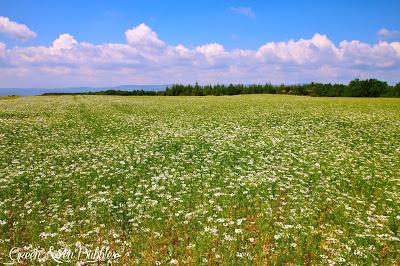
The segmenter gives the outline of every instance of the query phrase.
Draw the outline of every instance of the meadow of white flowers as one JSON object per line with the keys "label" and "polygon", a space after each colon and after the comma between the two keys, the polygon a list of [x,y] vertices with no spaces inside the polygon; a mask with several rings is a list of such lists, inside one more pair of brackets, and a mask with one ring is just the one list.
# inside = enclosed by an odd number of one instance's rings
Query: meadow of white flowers
{"label": "meadow of white flowers", "polygon": [[13,247],[47,249],[51,246],[59,248],[107,246],[123,255],[115,264],[136,265],[195,264],[216,265],[280,265],[284,264],[333,265],[387,265],[400,263],[400,99],[317,98],[275,95],[242,95],[221,97],[149,97],[73,96],[0,98],[0,263],[6,261]]}

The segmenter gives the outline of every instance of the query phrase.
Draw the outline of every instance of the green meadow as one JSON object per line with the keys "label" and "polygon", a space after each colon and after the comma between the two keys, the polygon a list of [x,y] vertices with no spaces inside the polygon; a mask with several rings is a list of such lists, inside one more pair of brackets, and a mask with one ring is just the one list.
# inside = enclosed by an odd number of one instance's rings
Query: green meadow
{"label": "green meadow", "polygon": [[[108,263],[119,265],[384,265],[398,265],[400,259],[400,99],[372,98],[318,98],[283,95],[256,95],[185,97],[146,97],[92,96],[0,97],[0,262],[10,262],[9,253],[13,247],[46,251],[53,247],[57,249],[92,248],[106,246],[122,256]],[[54,265],[52,259],[44,256],[39,263]],[[37,263],[26,258],[23,263]],[[80,263],[74,259],[69,264]]]}

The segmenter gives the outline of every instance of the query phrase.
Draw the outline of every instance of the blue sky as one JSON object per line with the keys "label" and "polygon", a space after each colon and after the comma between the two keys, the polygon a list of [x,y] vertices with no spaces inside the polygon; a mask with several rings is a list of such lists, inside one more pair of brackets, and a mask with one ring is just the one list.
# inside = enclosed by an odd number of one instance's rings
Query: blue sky
{"label": "blue sky", "polygon": [[[128,82],[160,83],[179,82],[189,82],[193,79],[200,79],[197,74],[184,73],[192,65],[198,67],[198,73],[209,67],[203,74],[207,77],[200,82],[260,82],[264,81],[281,82],[306,82],[312,80],[345,82],[354,77],[377,77],[386,79],[392,83],[397,81],[399,61],[384,63],[390,58],[398,56],[397,44],[400,39],[400,1],[367,1],[315,1],[160,1],[35,1],[1,0],[0,5],[0,15],[8,20],[25,26],[35,34],[23,40],[12,35],[10,30],[0,27],[0,43],[4,45],[3,61],[0,65],[10,73],[0,76],[3,86],[29,86],[28,78],[35,74],[43,73],[43,81],[36,79],[31,84],[35,86],[63,86],[55,81],[63,82],[67,85],[116,85]],[[187,64],[186,68],[180,64],[175,70],[183,72],[181,76],[179,73],[158,75],[154,74],[162,65],[148,58],[166,55],[155,50],[151,56],[145,47],[146,55],[138,55],[129,62],[117,62],[105,67],[109,70],[109,76],[120,67],[118,74],[141,75],[143,78],[124,78],[112,80],[111,84],[104,84],[107,79],[96,79],[93,75],[107,74],[102,66],[93,64],[84,66],[93,70],[92,76],[85,78],[82,73],[78,79],[72,74],[73,70],[53,71],[48,68],[73,67],[77,72],[84,67],[75,61],[65,64],[41,61],[31,65],[17,60],[28,52],[22,48],[51,47],[55,40],[65,33],[73,37],[74,42],[75,58],[82,55],[81,43],[88,43],[92,45],[119,44],[127,44],[126,31],[143,24],[147,27],[145,32],[154,34],[168,47],[183,46],[191,51],[196,51],[204,56],[203,61],[197,57]],[[352,68],[347,62],[339,64],[322,55],[318,66],[337,74],[320,78],[309,75],[301,79],[296,65],[315,67],[315,63],[298,57],[294,52],[303,53],[301,43],[296,46],[296,51],[291,50],[290,40],[312,40],[316,33],[325,36],[335,47],[340,48],[341,42],[355,40],[362,44],[340,53],[341,58],[352,50],[352,59],[359,59],[359,64]],[[243,56],[239,62],[233,54],[227,55],[221,51],[231,52],[236,49],[256,52],[266,44],[284,42],[289,46],[280,49],[276,47],[270,48],[266,58],[257,54],[259,61],[251,63],[254,58]],[[208,72],[222,73],[224,68],[232,73],[219,80]],[[181,62],[183,58],[174,58],[163,66],[173,70],[177,61]],[[372,48],[381,42],[394,43],[391,47],[385,47],[385,51]],[[367,57],[375,58],[383,54],[375,66],[365,64]],[[208,44],[218,44],[224,48],[213,46],[205,52],[197,48]],[[255,77],[251,67],[266,70]],[[11,80],[16,71],[22,76],[22,80]],[[149,70],[150,75],[137,70],[138,66]],[[72,56],[70,51],[60,50],[63,56]],[[14,47],[19,47],[18,55],[10,50]],[[370,51],[366,52],[364,44],[370,46]],[[273,77],[262,74],[274,72]],[[214,53],[212,60],[206,53]],[[21,71],[27,73],[26,82]],[[315,40],[303,45],[314,45]],[[37,58],[38,54],[32,55],[30,50],[28,55]],[[274,58],[275,54],[281,54],[278,59]],[[282,55],[285,50],[289,55]],[[340,73],[346,68],[346,73]]]}
{"label": "blue sky", "polygon": [[[317,32],[325,34],[335,43],[345,40],[358,40],[369,43],[375,43],[378,37],[376,33],[379,29],[384,28],[400,30],[400,1],[396,0],[390,1],[366,0],[350,1],[352,0],[322,1],[313,0],[305,1],[209,1],[163,1],[159,0],[139,1],[34,1],[2,0],[0,4],[1,8],[0,14],[27,25],[38,34],[37,38],[23,45],[37,44],[44,45],[50,44],[62,32],[67,32],[73,35],[77,39],[94,43],[113,42],[124,42],[123,32],[127,29],[143,22],[157,32],[160,38],[171,44],[183,43],[189,47],[211,42],[218,42],[229,48],[245,48],[254,49],[269,41],[283,41],[291,39],[308,38]],[[256,16],[250,17],[234,12],[230,7],[250,7]],[[0,41],[9,44],[16,44],[2,35]]]}

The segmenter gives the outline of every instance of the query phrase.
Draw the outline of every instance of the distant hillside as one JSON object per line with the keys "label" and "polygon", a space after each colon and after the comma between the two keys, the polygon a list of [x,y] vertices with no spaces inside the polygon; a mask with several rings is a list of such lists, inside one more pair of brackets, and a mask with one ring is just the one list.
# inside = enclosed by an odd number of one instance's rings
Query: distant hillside
{"label": "distant hillside", "polygon": [[23,96],[27,96],[40,95],[46,93],[71,93],[94,92],[108,90],[135,90],[154,91],[158,91],[165,90],[168,85],[118,85],[120,86],[108,87],[79,87],[57,88],[0,88],[0,96],[15,95]]}

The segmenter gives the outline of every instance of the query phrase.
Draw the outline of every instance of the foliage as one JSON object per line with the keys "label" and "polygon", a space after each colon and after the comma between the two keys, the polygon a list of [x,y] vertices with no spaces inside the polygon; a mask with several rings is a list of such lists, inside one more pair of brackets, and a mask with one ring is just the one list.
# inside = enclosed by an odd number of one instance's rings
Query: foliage
{"label": "foliage", "polygon": [[240,84],[220,85],[222,84],[201,86],[197,84],[195,86],[176,84],[166,89],[165,95],[174,96],[186,96],[219,95],[255,94],[263,93],[272,94],[306,95],[317,97],[317,96],[324,97],[378,97],[382,96],[393,97],[397,97],[398,93],[392,92],[395,87],[390,87],[387,83],[375,79],[361,80],[356,79],[352,81],[347,85],[339,84],[331,84],[313,83],[301,85],[284,85],[274,86],[270,84],[260,85],[255,84],[247,86]]}
{"label": "foliage", "polygon": [[339,84],[331,84],[313,83],[301,85],[283,85],[276,86],[269,84],[254,84],[250,85],[236,84],[223,85],[225,84],[207,85],[201,86],[197,83],[194,85],[175,84],[169,87],[164,91],[153,91],[135,90],[131,91],[113,90],[109,90],[96,92],[78,93],[46,93],[42,95],[110,95],[133,96],[198,96],[213,95],[217,96],[224,95],[253,94],[278,94],[301,95],[307,95],[317,97],[400,97],[399,83],[395,86],[390,86],[385,82],[374,79],[363,80],[355,79],[347,85]]}

